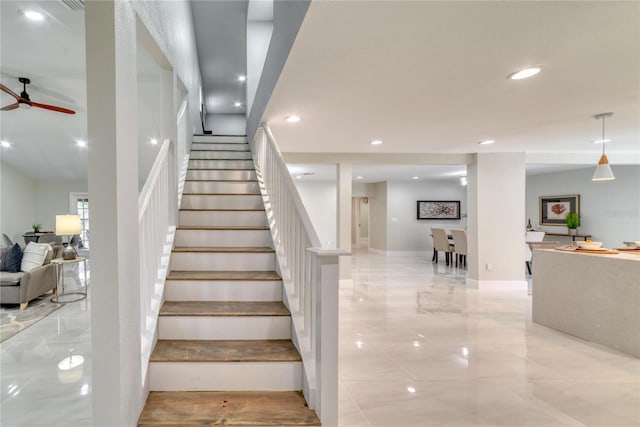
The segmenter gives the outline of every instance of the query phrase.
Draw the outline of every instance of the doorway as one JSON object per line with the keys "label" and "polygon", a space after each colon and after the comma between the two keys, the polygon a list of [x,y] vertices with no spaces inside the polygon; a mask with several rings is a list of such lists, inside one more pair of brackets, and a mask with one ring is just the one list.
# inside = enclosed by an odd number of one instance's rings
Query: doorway
{"label": "doorway", "polygon": [[358,248],[369,248],[369,197],[352,197],[352,246]]}

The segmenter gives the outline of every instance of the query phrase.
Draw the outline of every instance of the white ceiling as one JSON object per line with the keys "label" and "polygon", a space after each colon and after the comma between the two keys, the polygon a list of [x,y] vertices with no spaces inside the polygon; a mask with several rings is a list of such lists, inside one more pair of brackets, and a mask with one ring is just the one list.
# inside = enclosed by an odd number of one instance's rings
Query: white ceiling
{"label": "white ceiling", "polygon": [[[246,84],[237,80],[238,75],[246,75],[246,25],[248,0],[193,0],[191,1],[199,60],[203,85],[204,99],[206,110],[209,114],[246,114]],[[242,107],[235,107],[234,102],[242,102]]]}
{"label": "white ceiling", "polygon": [[[340,2],[313,1],[264,115],[283,152],[393,153],[544,152],[593,153],[596,163],[601,146],[590,143],[601,135],[601,123],[590,116],[607,110],[616,113],[607,121],[608,153],[640,153],[640,2],[415,2],[411,1],[375,2],[358,1]],[[543,72],[530,79],[513,82],[505,77],[512,72],[533,65],[543,65]],[[293,113],[302,116],[300,123],[286,123],[284,117]],[[494,145],[480,146],[476,143],[485,139],[497,140]],[[384,145],[370,146],[371,139],[383,139]]]}
{"label": "white ceiling", "polygon": [[[65,107],[76,111],[75,116],[34,108],[28,110],[20,109],[0,113],[0,130],[1,138],[11,143],[13,148],[1,149],[2,160],[22,171],[33,179],[86,179],[87,152],[75,145],[77,139],[86,139],[86,91],[84,13],[71,11],[58,1],[0,1],[1,33],[0,81],[19,95],[22,88],[17,78],[21,76],[30,78],[33,83],[26,88],[33,101]],[[18,10],[32,9],[45,13],[45,22],[29,22]],[[4,106],[14,102],[13,98],[3,93],[0,97],[0,104]]]}

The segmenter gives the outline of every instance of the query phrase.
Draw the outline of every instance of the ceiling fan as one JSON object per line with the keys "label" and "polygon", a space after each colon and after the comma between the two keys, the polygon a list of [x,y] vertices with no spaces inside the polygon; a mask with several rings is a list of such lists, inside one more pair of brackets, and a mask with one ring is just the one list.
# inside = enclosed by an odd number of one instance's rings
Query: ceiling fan
{"label": "ceiling fan", "polygon": [[0,109],[0,111],[7,111],[16,109],[20,107],[25,108],[35,107],[68,114],[75,114],[75,111],[61,107],[39,103],[31,101],[30,97],[26,90],[26,85],[30,84],[30,79],[21,76],[18,81],[23,84],[23,90],[19,96],[9,88],[0,83],[0,90],[12,96],[16,99],[15,103],[6,106]]}

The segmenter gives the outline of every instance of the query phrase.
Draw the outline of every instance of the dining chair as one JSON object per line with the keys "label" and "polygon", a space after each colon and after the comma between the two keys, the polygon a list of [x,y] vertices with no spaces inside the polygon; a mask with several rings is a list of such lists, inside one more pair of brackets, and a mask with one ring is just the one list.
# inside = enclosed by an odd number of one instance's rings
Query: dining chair
{"label": "dining chair", "polygon": [[437,265],[439,252],[445,252],[445,257],[446,265],[449,265],[454,248],[454,245],[450,244],[446,233],[444,229],[440,228],[432,228],[431,232],[433,240],[434,252],[434,260]]}
{"label": "dining chair", "polygon": [[546,232],[527,231],[525,237],[525,264],[529,275],[533,274],[532,273],[532,268],[531,264],[532,260],[532,252],[529,243],[536,242],[542,242]]}
{"label": "dining chair", "polygon": [[461,267],[466,267],[467,247],[467,242],[466,231],[462,229],[451,229],[451,233],[453,237],[454,245],[454,249],[456,257],[456,267],[458,267],[458,261]]}

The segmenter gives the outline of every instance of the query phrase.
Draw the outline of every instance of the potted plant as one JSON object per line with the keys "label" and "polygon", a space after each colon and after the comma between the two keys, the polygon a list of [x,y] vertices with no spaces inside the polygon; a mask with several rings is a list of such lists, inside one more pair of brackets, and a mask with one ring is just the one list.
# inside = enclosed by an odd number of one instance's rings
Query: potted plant
{"label": "potted plant", "polygon": [[576,235],[577,233],[577,229],[580,225],[580,218],[578,214],[574,212],[569,212],[565,217],[565,222],[567,226],[569,235]]}
{"label": "potted plant", "polygon": [[41,228],[41,224],[37,223],[33,223],[35,224],[32,224],[33,231],[34,233],[38,233],[39,232]]}

